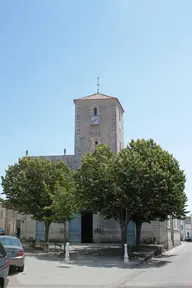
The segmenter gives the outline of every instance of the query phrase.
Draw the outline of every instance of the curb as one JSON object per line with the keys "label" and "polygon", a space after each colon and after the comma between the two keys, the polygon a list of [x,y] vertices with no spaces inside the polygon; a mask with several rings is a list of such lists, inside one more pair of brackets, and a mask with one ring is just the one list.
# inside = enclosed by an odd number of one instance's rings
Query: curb
{"label": "curb", "polygon": [[145,262],[153,258],[154,258],[154,256],[155,252],[152,252],[152,253],[140,261],[140,262],[133,266],[133,269],[139,266]]}

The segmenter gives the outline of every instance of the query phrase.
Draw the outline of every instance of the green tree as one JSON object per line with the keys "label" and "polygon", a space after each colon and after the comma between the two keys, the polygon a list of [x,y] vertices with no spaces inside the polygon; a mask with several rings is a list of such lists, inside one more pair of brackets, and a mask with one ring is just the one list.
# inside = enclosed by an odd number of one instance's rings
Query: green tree
{"label": "green tree", "polygon": [[135,221],[137,229],[137,246],[139,248],[141,227],[143,222],[149,222],[153,220],[158,220],[163,221],[170,215],[175,218],[179,218],[185,216],[185,212],[187,198],[184,192],[185,182],[185,177],[184,172],[180,169],[178,161],[171,155],[152,140],[143,140],[131,141],[128,146],[114,156],[108,146],[98,145],[95,151],[86,155],[83,159],[82,164],[75,174],[75,180],[77,188],[77,196],[83,208],[90,210],[95,213],[100,212],[105,218],[114,218],[119,222],[121,230],[121,236],[122,248],[126,240],[127,226],[130,220]]}
{"label": "green tree", "polygon": [[38,221],[45,221],[45,240],[47,243],[49,234],[49,229],[50,225],[55,218],[55,213],[52,208],[53,201],[51,196],[55,194],[55,188],[57,183],[62,184],[64,178],[63,173],[65,172],[66,166],[64,163],[55,163],[48,161],[42,158],[23,157],[25,158],[19,159],[18,163],[8,167],[5,175],[2,179],[3,194],[5,194],[6,198],[4,202],[7,208],[12,209],[20,213],[26,215],[30,215],[34,219]]}
{"label": "green tree", "polygon": [[74,176],[75,183],[76,187],[76,198],[79,204],[80,210],[88,210],[91,212],[95,213],[103,211],[104,206],[103,202],[105,198],[105,193],[109,188],[109,166],[112,160],[112,151],[108,146],[104,145],[97,145],[96,150],[92,153],[88,153],[83,157],[81,167],[75,171]]}
{"label": "green tree", "polygon": [[140,207],[135,212],[131,219],[136,222],[136,245],[139,249],[140,241],[140,236],[142,224],[145,222],[150,222],[154,220],[163,221],[169,217],[181,219],[185,216],[187,212],[186,210],[187,198],[185,192],[184,193],[186,179],[185,176],[184,171],[180,169],[179,163],[168,151],[164,150],[152,140],[137,139],[136,141],[132,140],[126,149],[139,157],[141,163],[136,172],[137,176],[132,183],[138,194],[140,190]]}
{"label": "green tree", "polygon": [[109,147],[102,145],[98,145],[96,149],[93,153],[89,153],[83,158],[81,167],[75,172],[75,179],[77,190],[77,196],[82,206],[82,208],[90,210],[94,213],[100,212],[105,218],[114,218],[120,223],[122,248],[126,240],[127,226],[137,206],[139,200],[138,195],[135,194],[135,190],[131,184],[132,179],[135,172],[135,166],[140,165],[139,158],[128,150],[121,150],[121,152],[115,155],[113,155]]}
{"label": "green tree", "polygon": [[53,201],[52,205],[52,209],[55,215],[54,222],[59,222],[64,224],[64,252],[65,250],[67,239],[67,222],[72,220],[73,216],[77,209],[77,202],[75,196],[75,188],[73,179],[73,175],[69,168],[64,170],[66,171],[65,172],[63,180],[61,184],[57,183],[56,184],[54,194],[50,197]]}
{"label": "green tree", "polygon": [[138,176],[138,171],[140,171],[142,163],[139,155],[133,152],[129,149],[123,149],[115,155],[112,162],[110,167],[111,183],[112,189],[110,189],[106,197],[106,201],[109,205],[108,209],[111,214],[111,218],[115,218],[119,222],[121,230],[121,238],[122,250],[124,245],[127,241],[126,236],[128,223],[132,220],[136,212],[140,210],[142,197],[142,191],[136,188],[134,184]]}

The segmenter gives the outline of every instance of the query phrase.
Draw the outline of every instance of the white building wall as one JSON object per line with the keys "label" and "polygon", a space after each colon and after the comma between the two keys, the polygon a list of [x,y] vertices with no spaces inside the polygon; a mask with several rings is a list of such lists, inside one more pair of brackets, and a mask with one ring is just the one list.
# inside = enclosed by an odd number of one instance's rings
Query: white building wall
{"label": "white building wall", "polygon": [[160,227],[160,222],[156,221],[152,221],[151,223],[143,223],[141,230],[141,240],[146,240],[147,242],[150,238],[154,238],[154,236],[159,244],[161,242]]}
{"label": "white building wall", "polygon": [[[53,241],[57,242],[58,241],[62,241],[64,238],[64,224],[62,223],[53,223],[50,225],[49,236],[49,241]],[[68,222],[67,224],[66,231],[68,237]]]}
{"label": "white building wall", "polygon": [[121,240],[121,236],[120,227],[118,223],[118,222],[113,219],[104,219],[102,216],[101,218],[102,236],[102,243],[119,243]]}
{"label": "white building wall", "polygon": [[102,230],[100,229],[102,229],[101,224],[101,218],[100,214],[93,214],[93,243],[101,243],[102,241],[102,233],[101,235]]}
{"label": "white building wall", "polygon": [[163,221],[165,222],[160,222],[160,244],[164,245],[165,249],[169,249],[168,250],[172,248],[173,244],[172,242],[171,225],[170,221]]}
{"label": "white building wall", "polygon": [[5,233],[11,235],[15,235],[16,231],[17,220],[18,218],[18,213],[15,211],[8,209],[6,209],[5,216]]}
{"label": "white building wall", "polygon": [[[36,237],[36,220],[31,219],[30,216],[26,216],[26,219],[21,221],[21,239],[24,239],[29,240],[30,238],[35,239]],[[60,223],[53,223],[50,225],[49,234],[49,240],[52,241],[62,241],[64,238],[64,224]],[[68,223],[67,225],[67,236],[68,234]]]}
{"label": "white building wall", "polygon": [[5,232],[6,226],[6,209],[2,207],[0,207],[0,228],[3,228]]}
{"label": "white building wall", "polygon": [[100,215],[98,214],[94,214],[93,217],[93,242],[96,243],[119,243],[121,240],[121,236],[120,227],[118,223],[118,222],[113,219],[106,219]]}
{"label": "white building wall", "polygon": [[185,224],[183,220],[181,220],[181,239],[184,240],[185,240],[186,235]]}
{"label": "white building wall", "polygon": [[167,221],[161,222],[157,221],[153,221],[149,224],[150,223],[143,223],[141,233],[141,238],[142,240],[146,240],[150,238],[156,237],[158,245],[159,244],[160,244],[164,245],[165,249],[173,249],[171,248],[181,244],[181,234],[180,230],[181,226],[180,224],[180,220],[176,219],[170,219]]}
{"label": "white building wall", "polygon": [[36,233],[36,221],[31,219],[29,216],[26,216],[26,220],[22,220],[21,223],[21,231],[20,238],[23,239],[29,240],[30,238],[35,239]]}
{"label": "white building wall", "polygon": [[190,239],[192,236],[192,225],[190,224],[185,224],[185,234],[184,238],[186,238],[189,234]]}
{"label": "white building wall", "polygon": [[173,221],[173,232],[172,236],[173,234],[172,238],[173,244],[174,247],[180,245],[181,243],[181,225],[180,220],[176,219],[171,220]]}

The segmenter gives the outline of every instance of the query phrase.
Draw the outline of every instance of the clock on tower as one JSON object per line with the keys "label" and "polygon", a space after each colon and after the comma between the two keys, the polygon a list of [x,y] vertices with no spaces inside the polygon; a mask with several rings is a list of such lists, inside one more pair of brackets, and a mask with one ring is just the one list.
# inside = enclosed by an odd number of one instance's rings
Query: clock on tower
{"label": "clock on tower", "polygon": [[97,115],[93,116],[91,116],[91,125],[99,125],[99,116]]}

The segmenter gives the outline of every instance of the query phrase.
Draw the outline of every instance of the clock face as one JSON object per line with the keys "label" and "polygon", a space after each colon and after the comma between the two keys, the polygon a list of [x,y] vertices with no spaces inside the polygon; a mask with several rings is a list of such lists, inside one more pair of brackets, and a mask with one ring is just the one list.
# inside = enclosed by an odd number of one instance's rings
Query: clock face
{"label": "clock face", "polygon": [[99,123],[99,117],[97,116],[92,116],[91,119],[91,124],[94,125],[98,125]]}

